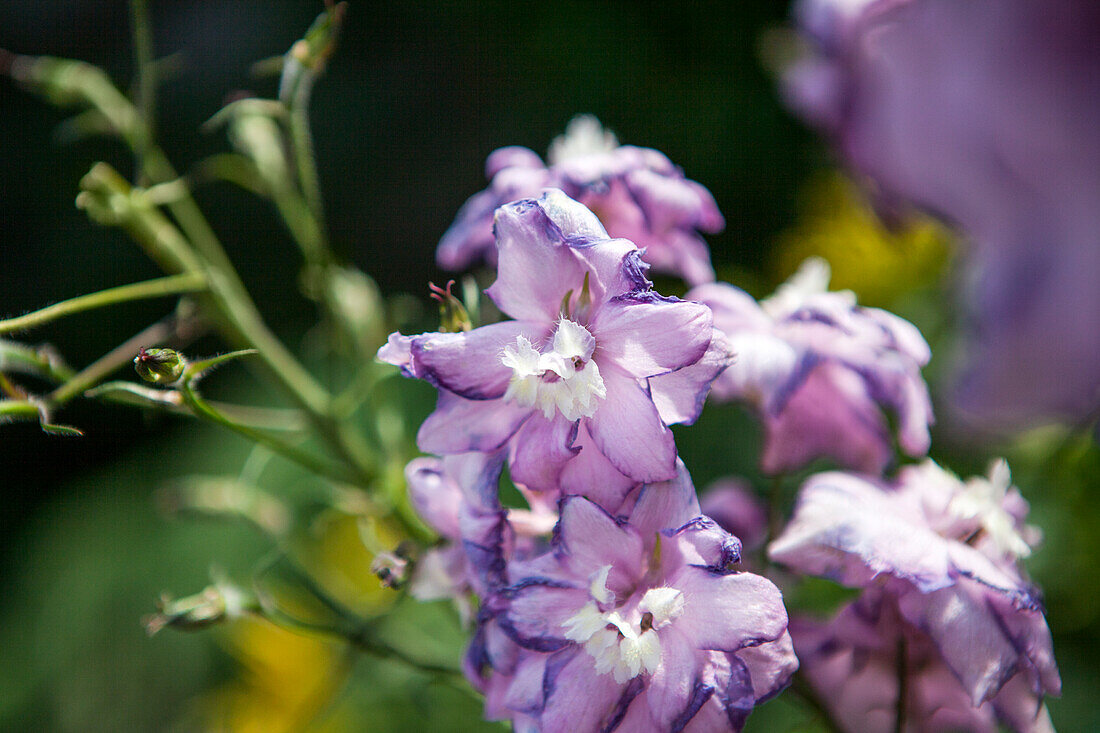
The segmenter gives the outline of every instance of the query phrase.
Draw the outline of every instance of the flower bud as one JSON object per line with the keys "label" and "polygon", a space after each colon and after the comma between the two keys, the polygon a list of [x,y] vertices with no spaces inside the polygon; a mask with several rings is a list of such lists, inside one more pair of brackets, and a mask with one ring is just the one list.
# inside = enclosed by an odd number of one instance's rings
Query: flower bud
{"label": "flower bud", "polygon": [[411,562],[412,548],[409,543],[403,542],[392,552],[378,553],[372,563],[371,570],[380,580],[385,587],[397,589],[404,585],[411,572]]}
{"label": "flower bud", "polygon": [[143,619],[143,625],[150,636],[167,626],[171,626],[186,630],[197,630],[213,624],[241,617],[249,608],[248,596],[240,589],[230,585],[219,583],[206,588],[197,594],[176,600],[165,594],[157,601],[157,613],[148,616]]}
{"label": "flower bud", "polygon": [[142,348],[134,360],[135,369],[140,377],[144,380],[155,384],[170,384],[177,381],[183,374],[187,364],[185,358],[177,351],[165,348]]}
{"label": "flower bud", "polygon": [[451,280],[443,289],[429,282],[430,297],[439,302],[440,316],[441,321],[439,331],[449,333],[470,331],[472,327],[472,321],[468,311],[464,305],[451,291],[455,281]]}

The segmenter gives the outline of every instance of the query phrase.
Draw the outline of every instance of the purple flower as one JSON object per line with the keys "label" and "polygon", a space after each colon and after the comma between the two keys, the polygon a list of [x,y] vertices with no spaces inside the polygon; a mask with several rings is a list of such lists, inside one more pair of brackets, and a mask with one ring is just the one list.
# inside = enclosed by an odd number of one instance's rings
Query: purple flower
{"label": "purple flower", "polygon": [[635,245],[623,239],[609,239],[594,214],[559,191],[549,190],[536,200],[521,200],[498,209],[495,221],[499,257],[498,280],[486,291],[503,313],[515,319],[460,333],[431,333],[410,337],[394,334],[378,358],[401,366],[404,374],[427,380],[440,389],[437,408],[419,430],[418,445],[427,453],[450,454],[470,451],[493,452],[508,443],[512,479],[534,490],[587,493],[614,510],[627,489],[638,482],[667,480],[675,476],[676,448],[668,424],[695,421],[710,384],[732,359],[721,336],[716,337],[708,307],[654,294]]}
{"label": "purple flower", "polygon": [[1027,505],[1013,487],[1005,462],[994,463],[989,478],[974,478],[964,483],[929,460],[918,466],[904,467],[893,486],[850,474],[828,473],[812,476],[802,488],[792,522],[769,548],[772,559],[805,573],[827,577],[848,586],[881,589],[895,600],[901,620],[924,631],[975,707],[993,698],[1008,684],[1028,690],[1034,700],[1061,690],[1039,594],[1023,577],[1016,561],[1038,540],[1036,531],[1024,524]]}
{"label": "purple flower", "polygon": [[774,295],[758,303],[745,292],[722,282],[695,287],[687,296],[711,307],[716,328],[726,335],[737,359],[713,385],[713,399],[746,401],[760,413],[766,434],[761,467],[770,474],[797,470],[818,457],[830,457],[846,468],[879,473],[893,458],[893,440],[885,412],[897,418],[897,441],[909,455],[924,455],[929,447],[928,425],[933,421],[930,399],[919,369],[930,359],[929,347],[913,325],[883,310],[859,307],[850,291],[828,292],[829,268],[823,260],[809,259]]}
{"label": "purple flower", "polygon": [[452,599],[464,621],[472,618],[468,595],[476,589],[486,593],[489,584],[482,581],[478,563],[485,558],[485,553],[467,554],[473,547],[495,546],[498,540],[493,532],[500,531],[501,559],[519,544],[521,553],[532,553],[538,537],[547,537],[557,521],[557,511],[542,496],[520,489],[528,501],[529,509],[502,508],[494,494],[501,459],[476,453],[443,458],[425,457],[412,460],[405,469],[410,502],[422,520],[447,542],[425,552],[418,560],[409,584],[409,594],[421,601]]}
{"label": "purple flower", "polygon": [[1053,727],[1043,701],[1027,684],[1023,675],[1014,676],[989,700],[976,707],[943,658],[932,635],[904,619],[893,596],[877,589],[868,591],[826,623],[797,617],[791,620],[790,628],[803,673],[823,706],[843,730],[862,733],[888,733],[895,730],[899,693],[899,666],[904,670],[905,698],[903,706],[908,730],[935,732],[964,730],[979,733],[997,733],[998,721],[1021,733],[1053,733]]}
{"label": "purple flower", "polygon": [[701,500],[702,512],[713,519],[725,530],[741,540],[745,551],[752,551],[761,547],[766,540],[768,520],[767,510],[763,502],[756,495],[748,482],[738,478],[724,478],[710,485],[703,493]]}
{"label": "purple flower", "polygon": [[498,647],[503,633],[514,644],[508,663],[486,687],[499,690],[503,707],[536,720],[542,731],[603,730],[646,731],[739,730],[752,707],[783,689],[797,665],[786,629],[787,617],[778,588],[763,577],[736,571],[741,543],[699,512],[691,482],[681,464],[676,481],[642,487],[629,498],[634,504],[626,516],[614,517],[584,497],[568,496],[561,499],[561,517],[550,552],[527,560],[511,560],[507,570],[508,583],[483,607],[494,614]]}
{"label": "purple flower", "polygon": [[787,88],[794,107],[828,134],[849,164],[873,180],[884,197],[910,201],[958,225],[972,243],[964,294],[974,340],[964,354],[969,373],[959,386],[966,409],[983,417],[1016,424],[1040,416],[1083,416],[1100,403],[1100,215],[1100,129],[1094,124],[1100,109],[1100,7],[1092,0],[985,0],[977,3],[952,0],[805,0],[798,6],[800,25],[817,52],[789,70]]}
{"label": "purple flower", "polygon": [[565,135],[555,139],[548,154],[549,167],[527,147],[505,147],[492,153],[485,164],[490,187],[470,198],[440,242],[436,259],[442,268],[456,271],[483,259],[495,264],[497,255],[492,232],[493,211],[505,204],[538,195],[545,187],[558,188],[595,211],[611,236],[626,238],[645,249],[644,259],[658,271],[683,276],[691,285],[714,280],[707,246],[698,232],[718,233],[724,228],[724,221],[710,193],[703,186],[684,177],[682,171],[657,150],[619,145],[613,133],[604,130],[594,116],[577,116],[569,123]]}

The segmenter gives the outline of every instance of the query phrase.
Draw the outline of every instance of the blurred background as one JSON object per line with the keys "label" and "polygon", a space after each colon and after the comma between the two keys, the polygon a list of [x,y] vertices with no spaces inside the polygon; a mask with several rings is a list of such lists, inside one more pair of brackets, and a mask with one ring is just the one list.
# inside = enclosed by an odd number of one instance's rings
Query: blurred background
{"label": "blurred background", "polygon": [[[831,260],[836,288],[854,288],[862,302],[891,309],[916,323],[934,347],[927,375],[934,395],[950,360],[954,318],[943,296],[957,275],[954,236],[930,220],[915,218],[887,231],[839,170],[822,142],[783,109],[769,66],[788,3],[513,2],[427,0],[379,4],[352,1],[338,51],[314,94],[312,120],[333,246],[375,278],[384,294],[411,293],[425,303],[426,282],[448,279],[432,265],[435,246],[465,198],[484,187],[483,160],[497,146],[525,145],[541,153],[576,113],[593,113],[625,143],[657,148],[712,191],[728,222],[725,232],[709,238],[719,276],[763,296],[811,253]],[[172,476],[237,472],[250,455],[246,442],[196,424],[78,401],[62,417],[87,433],[77,440],[46,436],[33,424],[5,425],[0,433],[0,729],[33,731],[256,730],[483,730],[478,700],[394,663],[349,654],[340,644],[248,620],[197,635],[166,633],[147,639],[139,621],[162,591],[188,594],[208,583],[212,566],[242,577],[268,549],[262,536],[242,525],[172,519],[157,507],[158,490]],[[3,223],[0,317],[16,315],[65,298],[159,274],[123,233],[94,226],[73,205],[79,179],[97,159],[129,171],[130,155],[114,141],[68,139],[64,113],[0,79],[0,219]],[[1040,426],[1019,436],[976,436],[941,419],[932,455],[964,476],[983,472],[991,456],[1005,454],[1047,540],[1028,567],[1045,592],[1066,694],[1049,705],[1062,731],[1100,731],[1099,610],[1093,599],[1100,577],[1100,458],[1094,441],[1057,426]],[[158,112],[160,141],[181,171],[227,146],[222,132],[200,133],[202,124],[241,89],[272,97],[276,81],[251,74],[253,62],[284,53],[322,9],[319,0],[167,0],[150,3],[157,56],[168,58]],[[314,308],[296,295],[297,252],[265,202],[225,184],[199,190],[199,200],[264,313],[289,344],[308,351]],[[83,59],[105,68],[124,89],[133,72],[128,8],[125,0],[38,0],[0,3],[0,49]],[[756,425],[733,407],[708,410],[694,429],[678,431],[680,450],[699,488],[731,471],[755,478]],[[171,311],[168,301],[149,301],[73,317],[31,332],[24,341],[54,344],[73,365],[84,365]],[[318,529],[315,550],[331,584],[363,607],[384,607],[391,599],[369,572],[371,556],[355,529],[336,522]],[[394,631],[444,663],[457,661],[464,633],[450,605],[411,605]],[[805,730],[808,713],[781,698],[754,713],[749,725],[756,730]],[[211,390],[263,405],[269,394],[243,370],[228,368]],[[405,381],[399,388],[409,414],[421,417],[431,409],[432,391]],[[274,479],[290,504],[310,502],[292,475]],[[194,353],[214,353],[214,340],[197,344]]]}

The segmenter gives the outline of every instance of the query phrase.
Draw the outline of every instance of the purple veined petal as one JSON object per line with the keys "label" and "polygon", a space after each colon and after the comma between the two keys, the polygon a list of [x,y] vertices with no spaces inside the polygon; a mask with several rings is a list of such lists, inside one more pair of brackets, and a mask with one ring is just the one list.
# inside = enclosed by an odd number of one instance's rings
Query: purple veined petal
{"label": "purple veined petal", "polygon": [[758,705],[776,696],[788,686],[799,665],[790,633],[786,631],[778,640],[740,650],[736,654],[744,663],[750,674],[755,702]]}
{"label": "purple veined petal", "polygon": [[711,342],[712,330],[710,310],[704,305],[661,296],[648,291],[643,293],[630,293],[615,297],[597,311],[589,326],[598,343],[597,361],[601,364],[612,362],[623,372],[640,379],[670,372],[695,364],[702,358]]}
{"label": "purple veined petal", "polygon": [[565,496],[561,502],[561,517],[557,531],[557,550],[562,556],[562,562],[578,577],[586,579],[603,566],[611,564],[612,568],[605,587],[621,596],[626,588],[633,586],[640,577],[644,568],[643,543],[636,530],[620,523],[605,510],[587,499],[577,496]]}
{"label": "purple veined petal", "polygon": [[518,321],[505,321],[476,328],[470,332],[426,334],[413,338],[411,348],[412,359],[420,376],[434,385],[448,390],[468,399],[483,400],[499,398],[504,394],[513,371],[501,361],[501,353],[505,346],[514,346],[521,335],[533,343],[539,343],[546,334],[546,329],[543,325]]}
{"label": "purple veined petal", "polygon": [[578,424],[567,420],[557,411],[554,417],[548,420],[541,414],[536,413],[527,420],[515,435],[512,442],[510,466],[512,480],[533,491],[549,492],[558,490],[562,471],[565,465],[580,452],[580,448],[574,447]]}
{"label": "purple veined petal", "polygon": [[660,631],[661,663],[650,679],[646,691],[645,698],[655,730],[668,730],[683,717],[689,720],[699,708],[691,710],[695,689],[705,657],[672,625]]}
{"label": "purple veined petal", "polygon": [[596,672],[590,656],[578,647],[556,653],[548,663],[543,685],[546,692],[546,703],[540,720],[543,733],[576,733],[580,731],[594,731],[615,730],[610,725],[618,727],[615,720],[627,709],[633,699],[623,700],[628,685],[617,684],[611,674],[600,674]]}
{"label": "purple veined petal", "polygon": [[507,601],[507,608],[499,618],[500,626],[514,642],[527,649],[543,652],[557,651],[573,643],[566,638],[564,625],[580,611],[590,599],[588,587],[577,587],[559,579],[540,577],[527,577],[501,590],[501,596]]}
{"label": "purple veined petal", "polygon": [[415,458],[406,465],[405,474],[410,502],[422,520],[443,537],[453,540],[458,539],[458,524],[459,510],[462,500],[462,493],[458,486],[445,474],[442,460],[434,457]]}
{"label": "purple veined petal", "polygon": [[646,484],[640,487],[635,504],[629,515],[630,524],[642,538],[648,550],[652,545],[658,532],[669,527],[679,527],[700,513],[695,491],[689,473],[681,460],[677,459],[677,477],[669,481]]}
{"label": "purple veined petal", "polygon": [[1046,707],[1029,687],[1023,675],[1017,675],[1006,684],[992,702],[998,718],[1013,730],[1022,733],[1056,733]]}
{"label": "purple veined petal", "polygon": [[534,653],[521,654],[501,703],[508,709],[535,716],[541,712],[544,701],[543,681],[546,673],[546,665],[549,655]]}
{"label": "purple veined petal", "polygon": [[402,335],[398,331],[389,335],[386,345],[379,348],[376,356],[379,361],[400,367],[403,375],[412,378],[420,378],[420,374],[416,373],[416,368],[412,360],[412,341],[414,337]]}
{"label": "purple veined petal", "polygon": [[595,443],[616,469],[637,481],[648,482],[670,480],[676,476],[675,462],[677,454],[672,432],[663,424],[651,397],[638,383],[609,364],[606,369],[601,368],[607,395],[599,404],[594,415],[586,420],[588,429]]}
{"label": "purple veined petal", "polygon": [[560,477],[562,494],[572,494],[584,496],[610,512],[617,513],[630,489],[637,485],[637,481],[619,471],[602,453],[591,437],[585,422],[582,419],[574,446],[580,448],[579,454],[565,465]]}
{"label": "purple veined petal", "polygon": [[787,615],[779,589],[767,579],[748,573],[717,575],[706,569],[688,566],[669,579],[669,584],[682,592],[685,597],[683,612],[675,622],[676,627],[695,648],[732,652],[778,639],[787,628]]}
{"label": "purple veined petal", "polygon": [[[609,241],[606,231],[592,212],[557,189],[547,189],[539,199],[525,199],[500,207],[495,214],[494,227],[498,248],[498,278],[486,292],[502,312],[514,318],[550,324],[557,319],[564,295],[570,290],[579,293],[591,262],[581,261],[575,250],[594,247],[596,243]],[[607,277],[620,262],[610,250],[600,272],[591,272],[590,281],[594,303],[604,294],[595,292],[601,275]]]}
{"label": "purple veined petal", "polygon": [[421,451],[440,454],[452,454],[473,451],[495,451],[505,444],[508,440],[532,414],[532,410],[504,400],[469,400],[440,388],[435,411],[422,423],[417,436],[417,445]]}
{"label": "purple veined petal", "polygon": [[1016,672],[1018,653],[986,606],[982,592],[957,585],[926,594],[912,593],[902,595],[898,600],[902,615],[917,627],[925,630],[934,641],[945,661],[970,695],[972,705],[977,706],[992,698]]}
{"label": "purple veined petal", "polygon": [[769,547],[769,557],[800,572],[830,578],[850,587],[865,587],[880,574],[891,574],[909,581],[926,593],[953,584],[948,554],[948,542],[926,526],[919,506],[879,485],[852,475],[833,472],[813,476],[802,486],[793,518],[783,532]]}
{"label": "purple veined petal", "polygon": [[692,566],[705,569],[716,574],[727,574],[737,569],[732,566],[740,562],[742,546],[741,541],[724,530],[713,519],[699,514],[679,527],[662,530],[663,535],[661,561],[665,574],[671,576],[682,566]]}
{"label": "purple veined petal", "polygon": [[451,478],[462,494],[463,502],[460,506],[460,516],[462,509],[470,509],[483,512],[495,512],[501,509],[498,495],[499,479],[503,469],[504,455],[503,451],[493,453],[473,452],[447,456],[442,459],[442,465],[447,476]]}
{"label": "purple veined petal", "polygon": [[[856,374],[840,365],[826,363],[814,367],[776,415],[764,414],[767,436],[761,459],[762,470],[773,475],[798,469],[819,456],[829,456],[843,467],[870,473],[880,473],[893,459],[892,439],[881,410],[868,393],[864,381]],[[927,426],[922,424],[920,428],[927,437]]]}
{"label": "purple veined petal", "polygon": [[701,414],[711,386],[733,362],[735,358],[731,344],[720,331],[712,328],[712,339],[703,357],[693,364],[673,372],[649,378],[648,383],[652,399],[663,422],[667,424],[693,424]]}

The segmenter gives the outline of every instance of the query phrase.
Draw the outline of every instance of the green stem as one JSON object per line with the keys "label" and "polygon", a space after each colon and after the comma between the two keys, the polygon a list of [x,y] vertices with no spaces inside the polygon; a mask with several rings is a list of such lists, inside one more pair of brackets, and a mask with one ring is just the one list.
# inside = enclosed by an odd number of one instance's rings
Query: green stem
{"label": "green stem", "polygon": [[130,363],[139,349],[154,343],[163,343],[180,332],[180,320],[174,316],[152,325],[117,347],[79,372],[52,392],[47,398],[48,404],[61,406],[97,384],[116,370]]}
{"label": "green stem", "polygon": [[149,17],[147,0],[131,0],[132,36],[135,57],[136,75],[135,105],[147,133],[142,148],[135,151],[136,159],[136,173],[138,181],[144,185],[144,158],[155,137],[156,121],[156,88],[157,84],[156,71],[153,64],[154,56],[153,41]]}
{"label": "green stem", "polygon": [[194,292],[205,289],[205,278],[199,273],[190,272],[184,274],[165,277],[113,288],[59,302],[23,316],[0,321],[0,334],[4,334],[31,329],[70,315],[90,310],[140,299],[148,299]]}
{"label": "green stem", "polygon": [[288,105],[290,115],[289,126],[300,186],[306,201],[320,230],[324,230],[325,217],[319,177],[314,160],[314,150],[309,119],[309,106],[315,74],[311,71],[306,70],[299,75]]}
{"label": "green stem", "polygon": [[30,419],[37,420],[39,416],[39,407],[34,403],[28,400],[13,400],[5,399],[0,401],[0,421]]}
{"label": "green stem", "polygon": [[180,384],[180,391],[185,401],[197,416],[203,417],[271,450],[317,474],[338,482],[353,482],[356,477],[342,466],[331,464],[306,451],[256,429],[234,422],[220,413],[202,399],[195,390],[192,378],[184,378]]}

